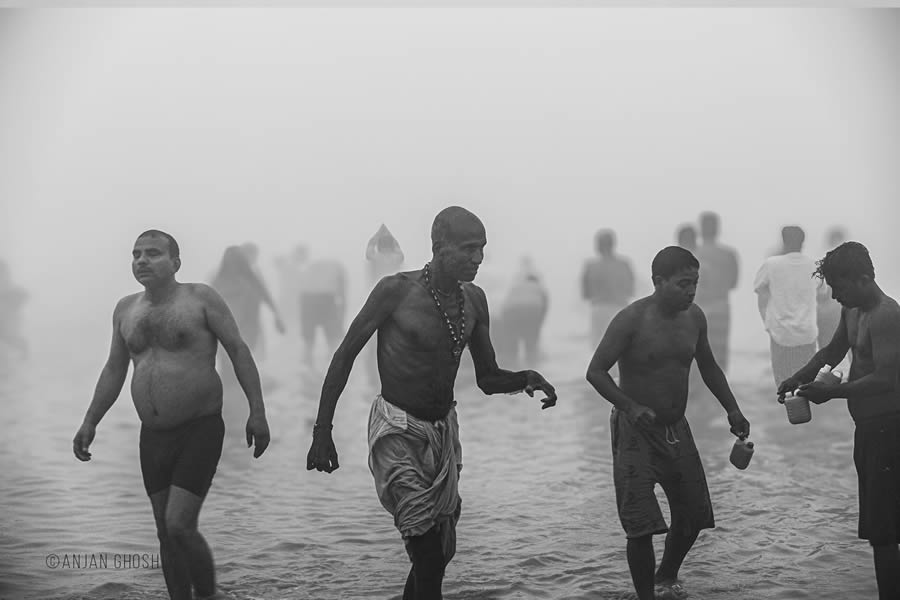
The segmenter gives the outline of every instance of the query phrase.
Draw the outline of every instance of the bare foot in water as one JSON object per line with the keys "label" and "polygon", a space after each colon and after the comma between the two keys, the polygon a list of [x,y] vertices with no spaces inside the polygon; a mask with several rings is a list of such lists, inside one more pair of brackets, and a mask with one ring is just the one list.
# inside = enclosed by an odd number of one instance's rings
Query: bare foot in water
{"label": "bare foot in water", "polygon": [[665,581],[657,582],[655,588],[655,596],[657,600],[683,600],[689,597],[688,593],[681,582],[669,580],[670,581]]}

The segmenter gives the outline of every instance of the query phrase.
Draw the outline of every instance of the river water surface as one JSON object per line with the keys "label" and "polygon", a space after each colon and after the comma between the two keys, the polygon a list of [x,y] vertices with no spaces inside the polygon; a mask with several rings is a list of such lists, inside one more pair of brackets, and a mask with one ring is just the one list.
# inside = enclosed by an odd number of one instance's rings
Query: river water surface
{"label": "river water surface", "polygon": [[[447,599],[616,599],[633,597],[625,556],[625,539],[616,514],[611,468],[608,403],[591,390],[583,377],[591,352],[584,340],[571,335],[548,339],[541,371],[556,385],[560,400],[556,408],[541,411],[539,402],[524,395],[485,397],[463,376],[456,385],[464,458],[461,485],[463,512],[458,531],[458,554],[448,569],[444,588]],[[409,565],[400,537],[377,500],[366,462],[366,420],[373,392],[359,364],[338,405],[334,434],[342,468],[330,475],[304,470],[322,372],[301,372],[295,345],[284,340],[261,361],[273,442],[262,459],[253,460],[234,424],[247,416],[243,397],[226,397],[226,417],[231,427],[219,469],[201,516],[201,528],[214,551],[220,587],[237,600],[399,598]],[[688,412],[708,476],[718,528],[703,532],[680,572],[692,597],[707,600],[876,598],[871,549],[856,537],[857,498],[852,456],[852,425],[843,400],[816,407],[811,424],[789,426],[783,408],[775,403],[765,349],[735,352],[729,377],[750,423],[757,449],[748,471],[738,471],[727,462],[732,441],[723,410],[710,398],[695,398]],[[116,555],[135,554],[155,557],[157,543],[150,505],[143,491],[138,459],[139,424],[126,389],[99,427],[89,463],[79,463],[72,455],[71,440],[87,406],[104,357],[62,352],[51,360],[33,360],[2,381],[3,407],[0,557],[0,598],[145,599],[166,597],[162,574],[157,567],[115,568]],[[106,565],[72,565],[77,555],[106,556]],[[70,561],[50,569],[51,553]],[[662,537],[656,537],[657,558],[662,554]]]}

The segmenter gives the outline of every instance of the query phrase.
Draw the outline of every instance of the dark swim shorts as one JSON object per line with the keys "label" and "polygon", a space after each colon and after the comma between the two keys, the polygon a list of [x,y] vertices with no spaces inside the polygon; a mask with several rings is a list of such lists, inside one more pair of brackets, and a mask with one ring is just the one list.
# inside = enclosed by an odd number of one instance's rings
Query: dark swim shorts
{"label": "dark swim shorts", "polygon": [[614,479],[619,517],[628,539],[669,532],[654,491],[655,484],[659,483],[667,496],[671,514],[673,530],[686,534],[715,526],[712,508],[702,463],[687,421],[683,418],[671,426],[655,425],[645,429],[634,426],[622,411],[613,408],[611,416],[611,429]]}
{"label": "dark swim shorts", "polygon": [[869,418],[856,423],[854,439],[854,460],[858,475],[859,489],[859,517],[858,532],[859,538],[869,540],[872,545],[900,544],[900,413]]}
{"label": "dark swim shorts", "polygon": [[148,495],[164,490],[171,486],[176,486],[186,490],[200,497],[204,497],[211,485],[221,454],[224,436],[224,423],[220,413],[197,418],[172,429],[164,430],[152,430],[142,426],[140,437],[140,460],[145,489]]}

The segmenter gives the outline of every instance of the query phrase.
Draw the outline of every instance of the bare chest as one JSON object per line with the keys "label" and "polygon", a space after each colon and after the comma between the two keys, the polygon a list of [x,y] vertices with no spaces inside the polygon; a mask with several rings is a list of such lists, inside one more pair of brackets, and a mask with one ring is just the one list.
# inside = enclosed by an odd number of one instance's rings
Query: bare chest
{"label": "bare chest", "polygon": [[462,347],[469,340],[476,316],[465,296],[461,304],[457,298],[439,297],[440,307],[425,290],[416,291],[399,306],[393,315],[392,321],[385,333],[402,339],[403,344],[416,350],[428,352],[443,348],[451,349],[455,345]]}
{"label": "bare chest", "polygon": [[848,340],[853,352],[854,358],[871,359],[871,339],[869,323],[870,314],[861,312],[857,310],[854,310],[848,314],[847,323],[847,328]]}
{"label": "bare chest", "polygon": [[159,307],[144,305],[138,305],[131,310],[123,321],[121,331],[124,339],[132,355],[138,355],[155,348],[173,352],[187,350],[210,339],[210,334],[205,325],[205,320],[201,307],[170,305]]}
{"label": "bare chest", "polygon": [[672,321],[648,320],[640,327],[633,337],[627,353],[631,360],[641,364],[656,365],[672,362],[690,364],[694,357],[699,336],[699,329],[686,319],[679,318]]}

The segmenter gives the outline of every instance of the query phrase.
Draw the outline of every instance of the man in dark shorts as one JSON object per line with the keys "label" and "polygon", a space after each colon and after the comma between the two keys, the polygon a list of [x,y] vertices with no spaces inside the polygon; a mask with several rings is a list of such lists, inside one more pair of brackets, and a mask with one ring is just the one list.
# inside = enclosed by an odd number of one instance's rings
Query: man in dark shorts
{"label": "man in dark shorts", "polygon": [[404,600],[440,600],[445,568],[456,551],[456,524],[460,514],[458,484],[462,461],[453,390],[462,352],[467,343],[473,359],[479,388],[488,394],[541,390],[546,394],[542,409],[556,405],[555,389],[536,371],[509,372],[498,367],[490,337],[487,303],[483,290],[472,282],[483,259],[486,236],[484,226],[474,214],[460,207],[450,207],[437,214],[432,229],[433,258],[423,269],[385,276],[376,285],[334,355],[325,379],[306,468],[330,473],[340,466],[331,434],[335,405],[348,379],[355,358],[376,330],[381,393],[374,399],[369,420],[369,463],[380,502],[393,516],[412,564],[403,594]]}
{"label": "man in dark shorts", "polygon": [[343,264],[335,259],[322,258],[312,260],[301,269],[299,308],[300,333],[303,343],[303,360],[308,365],[314,364],[314,351],[318,329],[323,331],[329,355],[333,352],[337,345],[344,328],[344,316],[346,305],[347,277]]}
{"label": "man in dark shorts", "polygon": [[220,341],[232,360],[237,378],[249,400],[250,414],[246,427],[247,445],[255,444],[254,457],[260,457],[270,441],[258,372],[248,346],[241,337],[229,309],[218,293],[205,284],[176,282],[175,275],[181,265],[178,243],[167,233],[150,229],[139,236],[133,248],[132,273],[145,290],[122,298],[114,309],[111,349],[82,424],[73,440],[73,452],[80,461],[91,460],[89,449],[98,423],[117,399],[127,374],[129,358],[135,363],[131,386],[133,401],[142,425],[140,437],[140,459],[145,488],[152,505],[159,539],[162,568],[170,597],[174,600],[191,600],[192,586],[197,598],[213,598],[217,596],[212,552],[197,528],[199,511],[213,479],[222,448],[224,425],[222,418],[222,383],[215,369],[216,349]]}
{"label": "man in dark shorts", "polygon": [[[687,249],[671,246],[660,251],[651,263],[655,292],[628,305],[613,318],[590,363],[586,379],[614,406],[611,417],[614,478],[618,513],[627,537],[627,560],[639,600],[688,597],[677,577],[681,565],[701,530],[714,527],[714,518],[702,463],[684,414],[688,397],[689,371],[695,358],[704,382],[726,411],[732,433],[742,438],[749,436],[749,427],[710,348],[704,312],[693,302],[698,280],[699,262]],[[668,497],[672,521],[671,528],[666,525],[653,491],[658,482]],[[652,536],[667,532],[665,551],[656,573]],[[614,382],[608,371],[618,361],[619,385]]]}
{"label": "man in dark shorts", "polygon": [[[861,243],[849,241],[839,245],[818,262],[815,274],[831,286],[833,298],[842,305],[840,322],[830,342],[815,354],[808,364],[779,385],[779,401],[788,393],[795,391],[817,405],[834,398],[846,398],[850,414],[855,423],[854,460],[858,475],[859,497],[858,537],[868,540],[873,548],[876,577],[880,600],[900,600],[900,435],[900,306],[876,285],[874,270],[868,251]],[[847,383],[829,384],[812,381],[824,364],[835,366],[842,361],[849,349],[853,354]]]}

